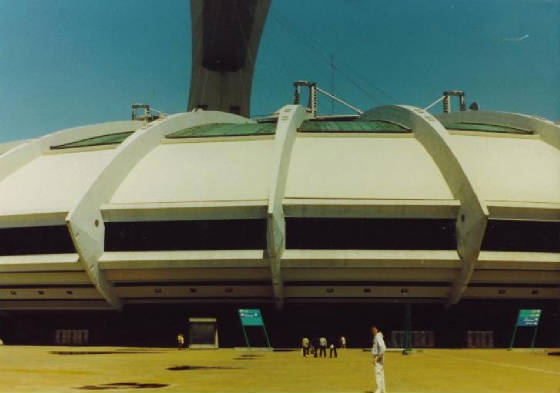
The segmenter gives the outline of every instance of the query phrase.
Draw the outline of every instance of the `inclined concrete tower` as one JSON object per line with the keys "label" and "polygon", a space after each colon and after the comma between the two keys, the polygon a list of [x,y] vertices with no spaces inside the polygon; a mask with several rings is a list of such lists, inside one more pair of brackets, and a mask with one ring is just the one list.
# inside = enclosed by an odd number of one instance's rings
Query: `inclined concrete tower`
{"label": "inclined concrete tower", "polygon": [[257,55],[260,39],[270,4],[270,0],[191,0],[192,34],[192,68],[189,101],[187,111],[198,108],[233,113],[248,117],[250,112],[250,102],[253,72]]}

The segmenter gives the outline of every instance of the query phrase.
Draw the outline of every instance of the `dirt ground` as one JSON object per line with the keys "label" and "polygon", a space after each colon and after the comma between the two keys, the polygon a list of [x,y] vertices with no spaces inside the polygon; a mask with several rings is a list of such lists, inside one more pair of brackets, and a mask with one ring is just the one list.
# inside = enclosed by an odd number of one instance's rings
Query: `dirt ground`
{"label": "dirt ground", "polygon": [[[160,348],[4,346],[0,348],[0,392],[81,392],[94,391],[117,392],[133,391],[140,392],[230,392],[370,392],[375,390],[371,354],[355,349],[339,350],[339,358],[302,358],[300,351],[271,352],[228,349],[212,350],[183,350]],[[478,350],[453,350],[433,349],[406,356],[396,352],[388,353],[385,362],[387,391],[391,393],[560,393],[560,356],[549,356],[545,350],[534,351]]]}

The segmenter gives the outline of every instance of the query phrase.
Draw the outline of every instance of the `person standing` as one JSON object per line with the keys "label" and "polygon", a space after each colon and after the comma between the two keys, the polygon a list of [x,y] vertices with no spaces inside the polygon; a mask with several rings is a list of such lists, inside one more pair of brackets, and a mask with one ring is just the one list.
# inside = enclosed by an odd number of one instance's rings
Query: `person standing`
{"label": "person standing", "polygon": [[329,358],[332,358],[334,353],[334,357],[337,358],[337,344],[336,339],[332,339],[331,342],[331,344],[329,346]]}
{"label": "person standing", "polygon": [[327,339],[324,337],[320,337],[319,342],[319,357],[323,357],[323,355],[326,359],[327,353],[326,355],[327,344],[328,346]]}
{"label": "person standing", "polygon": [[375,377],[377,388],[374,393],[385,393],[384,366],[384,354],[386,350],[386,346],[384,341],[382,332],[378,330],[377,326],[372,326],[373,343],[371,353],[372,351],[375,373]]}
{"label": "person standing", "polygon": [[309,338],[305,337],[302,339],[302,343],[303,357],[306,357],[309,353],[310,342]]}
{"label": "person standing", "polygon": [[340,348],[345,349],[346,347],[346,340],[345,336],[341,336],[340,339]]}
{"label": "person standing", "polygon": [[178,334],[177,337],[177,349],[180,350],[184,350],[184,343],[185,343],[183,334]]}

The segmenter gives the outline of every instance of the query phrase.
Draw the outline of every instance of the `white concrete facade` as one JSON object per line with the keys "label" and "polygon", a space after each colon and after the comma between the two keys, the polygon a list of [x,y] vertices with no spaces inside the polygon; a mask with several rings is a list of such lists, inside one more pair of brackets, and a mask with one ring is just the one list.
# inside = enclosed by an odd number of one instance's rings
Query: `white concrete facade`
{"label": "white concrete facade", "polygon": [[[291,105],[281,108],[275,135],[166,139],[168,134],[197,125],[219,123],[252,123],[249,119],[227,113],[198,111],[174,115],[146,124],[139,122],[118,122],[82,127],[19,143],[0,153],[0,230],[66,225],[75,250],[72,254],[0,255],[0,307],[17,309],[90,307],[96,309],[146,301],[197,301],[202,299],[270,301],[281,307],[284,302],[412,297],[457,302],[462,298],[559,298],[560,254],[556,252],[480,251],[488,220],[560,223],[560,147],[555,143],[560,127],[548,121],[511,114],[466,114],[450,119],[521,127],[535,132],[528,136],[447,130],[436,118],[417,108],[402,106],[375,108],[361,119],[392,121],[411,128],[411,134],[337,134],[296,132],[308,115],[303,107]],[[286,249],[286,218],[453,219],[457,236],[456,250],[311,250]],[[250,250],[177,250],[110,252],[105,249],[105,222],[132,222],[246,219],[266,221],[266,248]],[[51,151],[49,147],[99,135],[136,130],[120,145]],[[320,281],[340,283],[322,286]],[[369,281],[376,285],[352,285]],[[177,283],[162,288],[159,283]],[[413,286],[416,281],[430,285]]]}

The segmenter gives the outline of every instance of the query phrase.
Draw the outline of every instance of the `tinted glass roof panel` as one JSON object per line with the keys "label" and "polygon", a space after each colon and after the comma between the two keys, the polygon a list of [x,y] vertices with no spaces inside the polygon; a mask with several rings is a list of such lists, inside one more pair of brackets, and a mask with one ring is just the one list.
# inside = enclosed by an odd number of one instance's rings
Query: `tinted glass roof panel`
{"label": "tinted glass roof panel", "polygon": [[329,121],[307,120],[303,122],[298,131],[303,132],[339,133],[349,132],[350,133],[410,133],[411,131],[397,124],[384,121]]}
{"label": "tinted glass roof panel", "polygon": [[249,123],[241,124],[219,123],[209,124],[201,125],[180,130],[166,136],[166,138],[174,139],[179,138],[189,138],[212,137],[235,136],[271,135],[275,135],[276,123]]}
{"label": "tinted glass roof panel", "polygon": [[52,146],[51,147],[52,150],[87,147],[107,145],[119,144],[123,142],[127,137],[131,135],[134,131],[128,131],[119,133],[102,135],[73,142],[60,145]]}
{"label": "tinted glass roof panel", "polygon": [[442,123],[448,129],[456,130],[475,131],[503,133],[524,134],[529,135],[534,133],[529,130],[518,129],[506,126],[489,124],[471,123]]}

